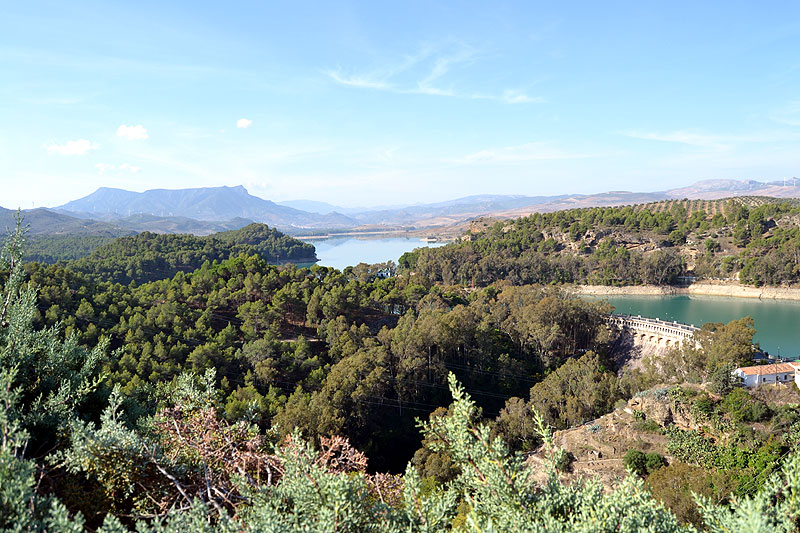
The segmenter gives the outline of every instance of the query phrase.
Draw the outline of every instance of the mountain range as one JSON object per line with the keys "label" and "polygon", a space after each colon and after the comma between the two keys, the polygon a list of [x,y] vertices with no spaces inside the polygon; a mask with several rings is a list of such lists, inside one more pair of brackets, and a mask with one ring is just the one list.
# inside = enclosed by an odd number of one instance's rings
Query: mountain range
{"label": "mountain range", "polygon": [[[31,234],[77,234],[119,236],[148,231],[159,233],[191,233],[202,235],[240,228],[252,222],[262,222],[291,234],[400,229],[407,230],[426,230],[456,225],[481,216],[492,216],[505,218],[523,216],[534,212],[547,212],[570,208],[624,205],[683,198],[708,200],[738,196],[800,197],[800,178],[766,182],[751,180],[704,180],[687,187],[654,192],[613,191],[594,194],[579,194],[547,196],[497,195],[474,195],[436,203],[358,208],[349,208],[312,200],[296,200],[276,203],[250,194],[243,186],[198,188],[173,190],[157,189],[140,192],[104,187],[87,196],[51,209],[39,208],[23,212]],[[13,211],[0,208],[0,228],[13,226]]]}
{"label": "mountain range", "polygon": [[229,187],[216,187],[169,190],[165,189],[148,190],[140,193],[119,189],[104,187],[87,196],[60,206],[56,210],[83,217],[104,220],[114,220],[136,214],[166,217],[182,217],[205,221],[227,221],[235,219],[260,222],[277,227],[324,227],[328,228],[353,227],[354,221],[338,213],[321,215],[284,206],[249,194],[243,186]]}

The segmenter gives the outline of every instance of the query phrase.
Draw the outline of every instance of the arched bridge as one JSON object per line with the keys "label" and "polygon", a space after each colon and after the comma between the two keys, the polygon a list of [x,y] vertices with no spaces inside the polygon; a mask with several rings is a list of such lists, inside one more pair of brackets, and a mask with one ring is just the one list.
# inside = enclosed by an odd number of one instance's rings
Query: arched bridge
{"label": "arched bridge", "polygon": [[609,317],[609,322],[634,336],[634,344],[640,345],[645,344],[668,348],[682,345],[687,339],[691,339],[698,328],[692,325],[688,325],[676,322],[668,322],[651,318],[620,314],[614,314]]}

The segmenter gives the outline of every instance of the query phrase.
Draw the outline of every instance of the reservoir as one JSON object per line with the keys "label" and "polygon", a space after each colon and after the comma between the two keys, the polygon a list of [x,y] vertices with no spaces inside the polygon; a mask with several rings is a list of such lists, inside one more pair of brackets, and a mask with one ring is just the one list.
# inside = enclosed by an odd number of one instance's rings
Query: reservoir
{"label": "reservoir", "polygon": [[727,322],[750,315],[754,320],[756,331],[755,342],[759,343],[762,349],[773,355],[795,359],[800,358],[800,302],[783,300],[766,300],[710,296],[688,296],[684,295],[664,296],[625,296],[591,297],[586,298],[606,300],[616,308],[616,312],[692,324],[698,327],[707,322]]}
{"label": "reservoir", "polygon": [[403,253],[422,247],[437,247],[446,243],[438,242],[428,243],[423,241],[418,237],[414,238],[398,237],[372,238],[357,238],[348,236],[346,237],[334,237],[323,239],[312,239],[305,241],[315,245],[319,265],[333,267],[341,270],[348,266],[353,266],[363,262],[368,264],[385,262],[391,260],[396,262]]}

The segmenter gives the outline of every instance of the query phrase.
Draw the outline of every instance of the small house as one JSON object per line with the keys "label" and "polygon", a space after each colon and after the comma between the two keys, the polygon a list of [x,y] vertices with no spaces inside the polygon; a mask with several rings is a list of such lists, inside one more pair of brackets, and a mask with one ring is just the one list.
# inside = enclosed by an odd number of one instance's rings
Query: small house
{"label": "small house", "polygon": [[738,368],[732,373],[741,378],[744,386],[749,388],[758,386],[763,384],[788,383],[800,378],[796,378],[797,370],[800,369],[800,363],[785,363],[781,363],[744,367]]}

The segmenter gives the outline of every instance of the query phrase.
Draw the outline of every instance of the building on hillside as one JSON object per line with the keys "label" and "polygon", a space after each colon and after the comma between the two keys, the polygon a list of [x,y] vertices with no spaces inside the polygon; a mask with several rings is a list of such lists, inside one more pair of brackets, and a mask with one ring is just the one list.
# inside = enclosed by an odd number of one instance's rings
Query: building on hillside
{"label": "building on hillside", "polygon": [[778,383],[787,384],[795,380],[800,386],[800,373],[797,372],[800,367],[800,363],[797,362],[787,363],[781,363],[743,367],[735,369],[732,373],[741,378],[744,386],[750,388],[765,384],[773,384]]}

